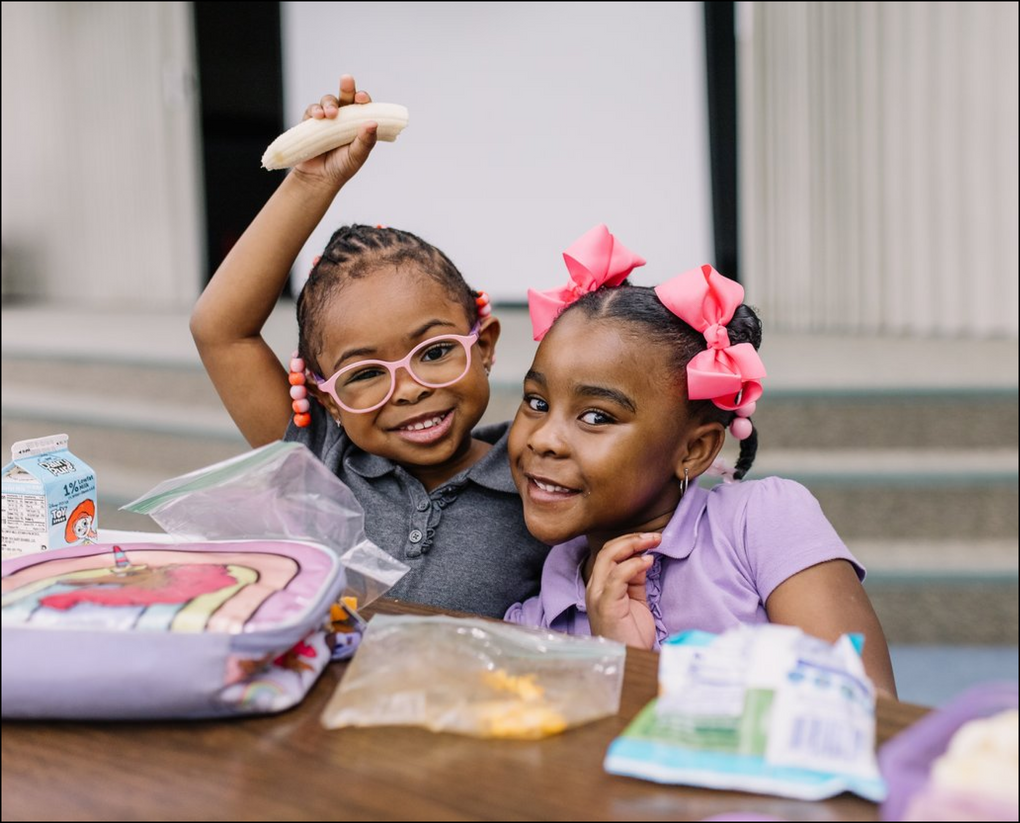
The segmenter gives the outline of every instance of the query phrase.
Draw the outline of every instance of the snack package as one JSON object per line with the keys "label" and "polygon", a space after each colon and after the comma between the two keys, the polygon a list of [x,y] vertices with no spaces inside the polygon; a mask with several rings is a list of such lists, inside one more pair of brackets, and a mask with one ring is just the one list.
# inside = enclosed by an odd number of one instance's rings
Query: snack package
{"label": "snack package", "polygon": [[538,739],[617,712],[624,670],[625,646],[602,638],[576,637],[484,619],[377,615],[370,622],[358,652],[321,716],[327,729],[348,726],[413,725],[479,737]]}
{"label": "snack package", "polygon": [[658,695],[610,746],[604,764],[608,772],[656,781],[771,794],[816,801],[849,790],[876,802],[886,795],[875,757],[875,692],[863,669],[858,647],[860,637],[842,636],[834,645],[809,636],[793,627],[770,624],[739,627],[719,635],[692,630],[670,638],[661,648]]}
{"label": "snack package", "polygon": [[12,445],[12,461],[4,467],[2,482],[2,556],[6,559],[62,547],[95,542],[97,531],[97,499],[95,474],[91,468],[68,450],[68,437],[65,433],[17,442]]}

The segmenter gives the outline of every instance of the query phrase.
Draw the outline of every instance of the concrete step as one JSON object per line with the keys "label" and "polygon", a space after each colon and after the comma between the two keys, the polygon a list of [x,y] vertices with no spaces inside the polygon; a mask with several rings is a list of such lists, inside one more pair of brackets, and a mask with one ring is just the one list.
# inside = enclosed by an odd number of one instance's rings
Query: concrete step
{"label": "concrete step", "polygon": [[929,706],[942,706],[974,686],[995,681],[1018,681],[1018,650],[1016,645],[925,645],[893,645],[890,649],[899,699],[906,702]]}
{"label": "concrete step", "polygon": [[865,586],[889,642],[895,644],[964,645],[1007,645],[1016,647],[1018,643],[1018,586],[1016,576],[999,579],[975,577],[891,579],[880,577],[874,580],[866,580]]}

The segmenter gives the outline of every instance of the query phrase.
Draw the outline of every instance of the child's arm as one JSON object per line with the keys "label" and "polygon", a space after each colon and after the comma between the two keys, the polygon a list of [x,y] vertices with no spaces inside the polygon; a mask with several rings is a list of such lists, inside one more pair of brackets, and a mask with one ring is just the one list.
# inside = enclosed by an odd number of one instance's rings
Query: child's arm
{"label": "child's arm", "polygon": [[[287,373],[260,334],[282,291],[296,257],[344,184],[361,168],[376,142],[376,124],[364,124],[355,141],[295,166],[225,258],[194,308],[190,327],[203,362],[227,410],[248,442],[255,448],[283,437],[292,411]],[[329,95],[306,109],[305,118],[336,117],[340,106],[371,102],[368,93],[356,91],[354,79],[346,74],[341,78],[339,98]]]}
{"label": "child's arm", "polygon": [[646,573],[652,562],[652,557],[646,554],[636,554],[660,545],[661,533],[639,533],[627,535],[608,541],[596,556],[586,588],[586,606],[592,635],[600,635],[643,649],[653,649],[656,637],[654,619],[647,605],[646,586]]}
{"label": "child's arm", "polygon": [[853,567],[846,560],[832,560],[809,567],[787,579],[773,590],[765,605],[770,622],[795,626],[812,635],[832,642],[845,633],[861,633],[866,637],[862,657],[865,670],[879,691],[890,697],[896,698],[895,683],[887,644],[880,623]]}

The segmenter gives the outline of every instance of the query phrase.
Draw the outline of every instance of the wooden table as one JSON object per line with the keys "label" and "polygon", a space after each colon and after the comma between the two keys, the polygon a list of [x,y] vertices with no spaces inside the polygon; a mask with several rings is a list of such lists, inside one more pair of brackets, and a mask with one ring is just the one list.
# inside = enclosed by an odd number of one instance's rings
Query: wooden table
{"label": "wooden table", "polygon": [[[345,670],[345,664],[332,664],[300,706],[281,715],[219,721],[101,723],[4,721],[3,726],[2,819],[166,819],[170,820],[325,819],[476,819],[499,820],[556,819],[696,820],[718,813],[751,810],[789,820],[877,820],[878,806],[850,795],[814,804],[765,796],[668,786],[606,774],[601,765],[608,745],[656,692],[658,655],[629,649],[619,715],[537,742],[488,741],[403,727],[324,730],[319,715]],[[878,740],[882,742],[924,714],[926,709],[883,699],[878,704]],[[422,607],[385,600],[373,610],[379,613],[435,613]]]}

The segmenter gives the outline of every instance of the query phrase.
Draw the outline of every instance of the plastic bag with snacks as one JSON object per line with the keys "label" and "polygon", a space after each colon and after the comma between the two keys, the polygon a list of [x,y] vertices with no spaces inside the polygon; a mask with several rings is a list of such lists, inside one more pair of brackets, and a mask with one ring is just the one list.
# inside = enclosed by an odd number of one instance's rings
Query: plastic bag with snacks
{"label": "plastic bag with snacks", "polygon": [[370,622],[359,651],[322,715],[327,729],[347,726],[412,725],[478,737],[536,739],[618,712],[624,668],[625,646],[602,638],[576,637],[482,619],[377,615]]}

